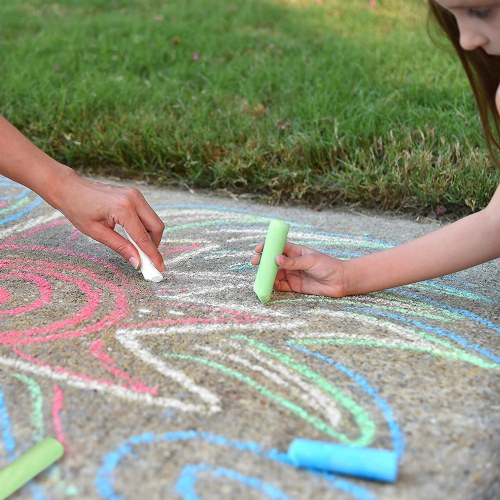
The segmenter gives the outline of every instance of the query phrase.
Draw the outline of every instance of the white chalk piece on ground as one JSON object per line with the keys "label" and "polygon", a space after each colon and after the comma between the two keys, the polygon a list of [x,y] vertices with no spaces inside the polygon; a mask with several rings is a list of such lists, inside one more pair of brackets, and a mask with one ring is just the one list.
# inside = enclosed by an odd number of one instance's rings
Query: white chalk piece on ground
{"label": "white chalk piece on ground", "polygon": [[159,282],[163,280],[163,276],[156,268],[149,257],[142,251],[136,243],[130,236],[124,228],[123,229],[124,233],[127,238],[134,246],[137,250],[139,254],[140,260],[140,270],[145,280],[155,282]]}
{"label": "white chalk piece on ground", "polygon": [[295,466],[320,470],[347,475],[384,482],[394,482],[397,478],[399,458],[398,454],[394,451],[376,448],[358,447],[304,439],[294,439],[288,448],[288,455]]}
{"label": "white chalk piece on ground", "polygon": [[261,302],[265,304],[269,302],[278,270],[278,266],[276,263],[276,257],[282,254],[287,240],[289,225],[282,221],[275,219],[270,221],[264,244],[264,246],[254,284],[254,291]]}

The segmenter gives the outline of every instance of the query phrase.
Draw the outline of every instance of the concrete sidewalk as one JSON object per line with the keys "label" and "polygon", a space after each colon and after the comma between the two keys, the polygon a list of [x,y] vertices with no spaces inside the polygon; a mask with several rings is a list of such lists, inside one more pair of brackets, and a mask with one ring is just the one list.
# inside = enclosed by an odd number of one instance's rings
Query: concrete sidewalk
{"label": "concrete sidewalk", "polygon": [[[360,297],[332,299],[294,294],[275,294],[267,307],[258,302],[252,290],[256,270],[249,263],[256,242],[264,236],[270,218],[280,218],[291,223],[289,239],[342,258],[378,251],[435,229],[438,225],[339,210],[316,212],[308,209],[275,207],[229,198],[138,185],[167,226],[160,249],[169,267],[161,284],[147,282],[118,256],[75,230],[61,215],[22,187],[0,179],[0,427],[0,468],[47,435],[57,437],[66,445],[65,457],[13,497],[18,498],[148,498],[271,498],[500,499],[500,264],[498,260],[445,278]],[[289,443],[296,437],[395,450],[400,456],[399,478],[393,485],[293,467],[285,454]]]}

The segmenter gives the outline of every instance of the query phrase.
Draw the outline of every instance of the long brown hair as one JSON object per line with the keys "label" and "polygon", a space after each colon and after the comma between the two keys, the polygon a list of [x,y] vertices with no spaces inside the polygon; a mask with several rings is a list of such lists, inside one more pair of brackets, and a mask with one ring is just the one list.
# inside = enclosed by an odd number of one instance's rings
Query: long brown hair
{"label": "long brown hair", "polygon": [[471,51],[466,51],[460,45],[460,34],[457,22],[453,15],[433,0],[429,0],[430,17],[434,19],[449,39],[460,59],[468,78],[477,103],[487,146],[495,163],[500,166],[500,162],[494,150],[500,151],[500,118],[495,103],[495,96],[500,80],[500,56],[487,54],[481,47]]}

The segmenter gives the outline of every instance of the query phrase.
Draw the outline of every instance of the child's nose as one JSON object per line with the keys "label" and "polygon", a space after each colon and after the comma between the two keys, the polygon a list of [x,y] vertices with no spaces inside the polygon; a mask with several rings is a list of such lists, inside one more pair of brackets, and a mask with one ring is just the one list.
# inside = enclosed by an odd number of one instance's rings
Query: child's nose
{"label": "child's nose", "polygon": [[478,30],[471,27],[467,27],[463,26],[459,26],[460,30],[460,44],[463,49],[467,51],[471,51],[484,46],[488,42],[488,38],[484,35]]}

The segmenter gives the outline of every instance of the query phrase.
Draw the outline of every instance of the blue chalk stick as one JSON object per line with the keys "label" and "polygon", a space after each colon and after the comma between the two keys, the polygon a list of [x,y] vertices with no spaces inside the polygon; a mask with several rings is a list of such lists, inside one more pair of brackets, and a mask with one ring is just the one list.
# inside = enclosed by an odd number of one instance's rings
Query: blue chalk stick
{"label": "blue chalk stick", "polygon": [[294,439],[289,447],[288,454],[294,466],[310,468],[385,482],[394,482],[397,477],[399,456],[393,451],[382,449],[341,445],[304,439]]}

